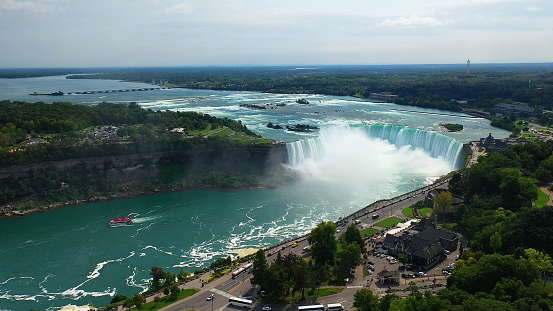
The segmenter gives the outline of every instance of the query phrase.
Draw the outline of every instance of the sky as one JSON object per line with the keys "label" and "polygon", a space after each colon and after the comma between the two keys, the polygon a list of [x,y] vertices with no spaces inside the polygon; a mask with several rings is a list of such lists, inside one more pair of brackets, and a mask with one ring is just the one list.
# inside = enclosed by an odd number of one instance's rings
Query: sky
{"label": "sky", "polygon": [[553,61],[553,0],[282,0],[0,0],[0,68],[23,67],[100,67],[123,66],[209,66],[264,65],[336,65],[359,64],[446,64],[465,63],[469,58],[472,63],[533,63]]}

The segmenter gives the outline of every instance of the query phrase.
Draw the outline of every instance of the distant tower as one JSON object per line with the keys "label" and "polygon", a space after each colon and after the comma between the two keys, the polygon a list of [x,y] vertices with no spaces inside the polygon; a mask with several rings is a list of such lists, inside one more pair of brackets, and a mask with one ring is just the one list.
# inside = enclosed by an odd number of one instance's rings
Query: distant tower
{"label": "distant tower", "polygon": [[468,59],[467,62],[467,70],[465,75],[468,75],[466,76],[470,75],[470,59]]}

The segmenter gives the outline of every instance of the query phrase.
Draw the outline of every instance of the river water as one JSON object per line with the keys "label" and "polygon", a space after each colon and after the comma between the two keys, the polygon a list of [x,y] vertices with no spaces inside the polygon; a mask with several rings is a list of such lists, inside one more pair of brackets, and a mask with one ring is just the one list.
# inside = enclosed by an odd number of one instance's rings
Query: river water
{"label": "river water", "polygon": [[[67,92],[152,87],[146,84],[103,80],[69,80],[64,77],[44,77],[24,79],[0,79],[0,99],[50,102],[59,100],[88,105],[105,101],[119,103],[137,102],[144,107],[154,110],[177,110],[196,111],[239,120],[260,135],[288,143],[293,166],[304,176],[303,181],[275,189],[259,189],[243,191],[206,190],[177,192],[68,207],[20,218],[0,220],[0,310],[54,310],[68,304],[84,305],[91,302],[97,306],[108,304],[114,294],[132,295],[146,289],[150,267],[157,266],[176,274],[182,269],[193,271],[236,249],[265,247],[302,234],[323,220],[333,220],[353,212],[379,199],[390,198],[425,185],[459,165],[451,154],[458,144],[485,137],[490,133],[498,138],[507,137],[508,132],[490,127],[487,120],[450,112],[369,102],[348,97],[177,89],[55,97],[27,95],[33,92]],[[311,133],[298,133],[266,128],[267,122],[284,125],[298,123],[315,125],[321,128]],[[131,215],[136,221],[132,226],[109,228],[108,220]],[[439,123],[463,123],[464,130],[457,133],[445,133]],[[239,106],[243,103],[272,104],[273,109],[255,110]],[[294,101],[304,97],[312,104],[300,105]]]}

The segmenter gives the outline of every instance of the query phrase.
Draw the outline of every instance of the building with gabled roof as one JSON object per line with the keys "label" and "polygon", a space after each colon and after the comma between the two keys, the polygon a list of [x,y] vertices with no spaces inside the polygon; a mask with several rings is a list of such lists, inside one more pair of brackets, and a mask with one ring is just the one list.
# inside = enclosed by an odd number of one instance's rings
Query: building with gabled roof
{"label": "building with gabled roof", "polygon": [[387,234],[383,242],[383,247],[387,249],[390,255],[398,256],[405,253],[410,261],[420,266],[424,269],[428,269],[438,263],[445,258],[444,250],[452,251],[456,250],[459,241],[456,234],[443,231],[434,227],[432,223],[425,218],[400,234]]}

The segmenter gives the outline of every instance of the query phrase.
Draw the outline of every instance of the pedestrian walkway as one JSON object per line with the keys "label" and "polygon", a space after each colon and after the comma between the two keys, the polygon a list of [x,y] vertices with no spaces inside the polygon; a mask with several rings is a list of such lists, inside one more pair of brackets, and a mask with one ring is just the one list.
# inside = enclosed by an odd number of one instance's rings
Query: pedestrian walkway
{"label": "pedestrian walkway", "polygon": [[228,298],[234,297],[234,296],[224,291],[220,290],[216,288],[211,288],[210,291],[225,297]]}

